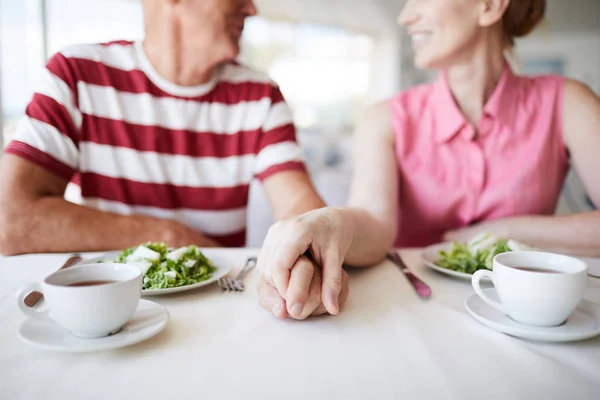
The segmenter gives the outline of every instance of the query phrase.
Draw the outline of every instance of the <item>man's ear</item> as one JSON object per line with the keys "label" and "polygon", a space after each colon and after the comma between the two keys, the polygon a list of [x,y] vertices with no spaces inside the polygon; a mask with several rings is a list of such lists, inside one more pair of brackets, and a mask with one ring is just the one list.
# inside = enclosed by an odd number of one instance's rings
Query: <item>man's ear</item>
{"label": "man's ear", "polygon": [[483,27],[487,27],[492,26],[501,21],[509,5],[511,0],[481,0],[481,11],[479,17],[479,25]]}

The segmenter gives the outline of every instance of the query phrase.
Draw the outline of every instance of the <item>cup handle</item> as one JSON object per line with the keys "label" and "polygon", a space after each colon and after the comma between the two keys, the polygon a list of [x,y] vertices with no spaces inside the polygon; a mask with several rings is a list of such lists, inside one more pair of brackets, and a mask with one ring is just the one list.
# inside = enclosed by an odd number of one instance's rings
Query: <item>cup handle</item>
{"label": "cup handle", "polygon": [[508,314],[504,307],[501,303],[490,299],[483,291],[480,286],[480,282],[482,278],[486,277],[490,278],[495,286],[495,278],[496,276],[493,271],[487,270],[478,270],[473,274],[472,281],[472,285],[477,295],[488,304],[493,307],[505,314]]}
{"label": "cup handle", "polygon": [[35,308],[26,306],[25,303],[25,299],[31,292],[36,291],[42,292],[42,288],[40,284],[35,283],[22,288],[18,291],[17,296],[17,303],[21,311],[26,315],[30,317],[36,318],[40,318],[47,317],[49,314],[48,310],[36,310]]}

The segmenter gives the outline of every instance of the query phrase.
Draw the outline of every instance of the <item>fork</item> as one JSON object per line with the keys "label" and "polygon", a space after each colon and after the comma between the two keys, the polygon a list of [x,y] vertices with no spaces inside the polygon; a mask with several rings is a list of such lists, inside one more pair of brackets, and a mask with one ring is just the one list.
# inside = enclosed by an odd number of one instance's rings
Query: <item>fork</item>
{"label": "fork", "polygon": [[257,257],[249,257],[245,265],[238,275],[234,279],[228,278],[222,278],[218,279],[218,285],[225,291],[244,291],[245,287],[244,283],[241,279],[246,273],[256,266],[257,262]]}

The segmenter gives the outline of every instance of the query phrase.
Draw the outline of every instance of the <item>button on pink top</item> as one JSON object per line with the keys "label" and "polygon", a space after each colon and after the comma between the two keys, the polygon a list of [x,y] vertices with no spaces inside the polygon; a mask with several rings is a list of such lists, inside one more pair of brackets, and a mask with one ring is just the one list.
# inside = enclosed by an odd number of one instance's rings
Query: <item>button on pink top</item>
{"label": "button on pink top", "polygon": [[443,73],[434,83],[409,90],[390,100],[390,108],[396,136],[396,152],[401,178],[399,235],[395,244],[399,247],[424,246],[441,241],[444,232],[478,222],[516,215],[550,214],[554,212],[568,168],[568,158],[562,137],[562,98],[564,79],[556,76],[522,77],[515,75],[507,64],[497,87],[487,103],[475,138],[475,129],[467,121],[455,103]]}

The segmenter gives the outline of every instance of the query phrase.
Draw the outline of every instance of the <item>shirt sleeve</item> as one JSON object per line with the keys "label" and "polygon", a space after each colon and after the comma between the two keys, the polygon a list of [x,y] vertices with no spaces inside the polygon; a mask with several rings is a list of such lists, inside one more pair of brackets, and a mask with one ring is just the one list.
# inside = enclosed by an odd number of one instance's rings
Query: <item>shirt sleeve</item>
{"label": "shirt sleeve", "polygon": [[258,145],[257,155],[254,166],[254,173],[257,178],[262,181],[275,174],[286,171],[306,171],[304,160],[304,154],[302,149],[297,142],[296,132],[291,111],[284,100],[283,96],[278,87],[272,85],[271,92],[271,105],[264,123],[262,127],[262,133]]}
{"label": "shirt sleeve", "polygon": [[8,145],[4,152],[21,157],[66,180],[70,180],[77,170],[79,162],[78,135],[81,123],[81,114],[77,107],[76,84],[67,59],[59,53],[52,57],[43,71],[39,81],[35,88],[33,97],[26,109],[25,115],[18,124],[13,139]]}

